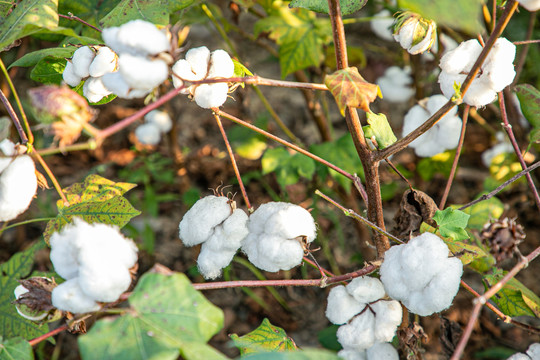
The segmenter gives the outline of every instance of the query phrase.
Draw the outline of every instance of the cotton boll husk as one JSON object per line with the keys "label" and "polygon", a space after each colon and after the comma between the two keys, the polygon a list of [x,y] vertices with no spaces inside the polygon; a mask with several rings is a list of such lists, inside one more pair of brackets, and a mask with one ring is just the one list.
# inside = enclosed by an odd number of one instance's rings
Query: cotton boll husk
{"label": "cotton boll husk", "polygon": [[153,110],[144,116],[146,122],[155,124],[159,129],[161,133],[166,133],[170,131],[172,127],[172,121],[168,113],[163,111],[157,110]]}
{"label": "cotton boll husk", "polygon": [[422,41],[421,41],[417,44],[413,46],[408,48],[408,52],[413,55],[425,52],[426,51],[430,48],[430,44],[432,41],[432,37],[433,27],[429,26],[427,31]]}
{"label": "cotton boll husk", "polygon": [[397,351],[390,343],[386,342],[376,343],[366,351],[367,355],[367,360],[399,360],[399,355]]}
{"label": "cotton boll husk", "polygon": [[85,294],[80,287],[79,284],[78,278],[73,278],[59,285],[53,289],[51,295],[52,305],[61,310],[68,311],[74,313],[85,313],[99,310],[100,306],[92,299]]}
{"label": "cotton boll husk", "polygon": [[84,261],[79,269],[79,285],[84,294],[97,301],[104,302],[112,302],[117,300],[121,294],[127,290],[131,283],[131,277],[128,269],[121,264],[102,260],[109,260],[108,257],[102,258],[94,258],[90,261]]}
{"label": "cotton boll husk", "polygon": [[540,359],[540,343],[534,343],[530,345],[526,352],[531,358],[532,359],[537,360],[535,359]]}
{"label": "cotton boll husk", "polygon": [[540,0],[518,0],[519,4],[529,11],[532,12],[539,10],[540,10]]}
{"label": "cotton boll husk", "polygon": [[398,326],[401,324],[402,318],[402,308],[399,302],[394,300],[381,300],[370,305],[373,310],[376,314],[375,319],[375,338],[377,342],[384,342],[391,341],[395,334]]}
{"label": "cotton boll husk", "polygon": [[[153,55],[170,50],[170,43],[165,33],[161,31],[153,24],[144,20],[136,19],[128,22],[119,27],[119,29],[116,35],[117,42],[122,45],[121,50],[116,52],[128,51],[133,55]],[[115,48],[110,45],[113,49]]]}
{"label": "cotton boll husk", "polygon": [[89,67],[89,75],[93,77],[100,77],[108,73],[116,71],[117,61],[117,57],[116,53],[112,51],[109,47],[101,46],[98,50],[96,55]]}
{"label": "cotton boll husk", "polygon": [[154,146],[158,144],[161,139],[161,133],[158,127],[153,123],[146,123],[138,126],[135,130],[135,136],[139,142],[145,145],[150,145]]}
{"label": "cotton boll husk", "polygon": [[65,83],[73,87],[77,86],[80,82],[81,82],[82,78],[76,74],[75,75],[74,68],[72,62],[68,60],[62,76]]}
{"label": "cotton boll husk", "polygon": [[478,41],[473,39],[463,42],[455,49],[446,53],[441,59],[440,64],[441,69],[445,72],[453,74],[458,74],[463,71],[468,72],[472,67],[483,48]]}
{"label": "cotton boll husk", "polygon": [[228,90],[228,85],[225,83],[217,83],[215,84],[202,84],[196,87],[194,94],[194,99],[198,106],[208,109],[216,107],[223,105],[227,98]]}
{"label": "cotton boll husk", "polygon": [[340,326],[337,332],[337,336],[338,340],[343,347],[359,350],[367,349],[373,345],[375,341],[374,334],[375,318],[371,311],[367,310],[362,314],[355,317],[349,324]]}
{"label": "cotton boll husk", "polygon": [[416,27],[419,24],[415,21],[409,21],[409,22],[402,26],[399,30],[398,34],[393,35],[395,40],[400,43],[401,47],[405,49],[409,49],[411,47],[413,40],[414,34]]}
{"label": "cotton boll husk", "polygon": [[326,313],[326,317],[334,324],[339,325],[347,323],[352,317],[359,313],[365,308],[365,304],[359,303],[354,297],[350,295],[345,286],[339,285],[332,288],[328,295]]}
{"label": "cotton boll husk", "polygon": [[73,65],[73,71],[78,77],[84,78],[89,76],[89,68],[95,56],[95,52],[88,46],[84,46],[75,51],[71,60]]}
{"label": "cotton boll husk", "polygon": [[198,200],[184,216],[179,225],[179,236],[185,246],[192,246],[197,245],[205,241],[211,236],[214,231],[214,227],[220,224],[231,215],[231,209],[228,198],[220,196],[219,197],[210,195]]}
{"label": "cotton boll husk", "polygon": [[134,89],[149,90],[158,86],[168,78],[168,66],[163,60],[152,60],[142,57],[135,56],[128,54],[121,54],[118,61],[119,67],[119,71],[127,84]]}
{"label": "cotton boll husk", "polygon": [[352,295],[358,302],[363,304],[372,302],[382,298],[385,294],[385,291],[383,285],[379,279],[372,277],[366,276],[358,277],[354,279],[347,285],[346,289],[350,295]]}
{"label": "cotton boll husk", "polygon": [[35,172],[35,164],[29,155],[20,155],[11,161],[11,163],[4,169],[0,175],[0,221],[8,221],[13,219],[26,210],[30,204],[37,190],[37,180]]}
{"label": "cotton boll husk", "polygon": [[109,95],[112,93],[104,85],[101,77],[93,78],[91,77],[86,80],[83,86],[83,95],[87,98],[89,102],[94,103],[98,102],[104,97]]}
{"label": "cotton boll husk", "polygon": [[207,74],[211,55],[209,50],[206,46],[202,46],[197,48],[193,48],[188,51],[185,56],[186,59],[189,63],[193,73],[198,77],[198,80],[205,78]]}
{"label": "cotton boll husk", "polygon": [[227,251],[223,250],[218,252],[213,251],[208,247],[209,243],[206,242],[202,244],[201,251],[197,260],[198,269],[201,274],[206,279],[214,279],[220,276],[223,268],[229,265],[237,251]]}
{"label": "cotton boll husk", "polygon": [[389,41],[393,41],[393,35],[392,26],[394,22],[394,18],[389,10],[384,9],[380,12],[374,15],[372,20],[370,22],[370,28],[376,35],[382,39]]}
{"label": "cotton boll husk", "polygon": [[212,52],[210,61],[211,61],[210,68],[208,74],[208,78],[212,78],[219,77],[228,78],[234,76],[234,64],[232,60],[227,52],[223,50],[216,50]]}

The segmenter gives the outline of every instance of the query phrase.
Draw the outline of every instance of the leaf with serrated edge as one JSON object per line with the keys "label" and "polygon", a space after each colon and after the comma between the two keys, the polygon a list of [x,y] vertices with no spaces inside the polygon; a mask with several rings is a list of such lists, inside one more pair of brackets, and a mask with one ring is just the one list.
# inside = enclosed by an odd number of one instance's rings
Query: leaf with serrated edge
{"label": "leaf with serrated edge", "polygon": [[334,97],[342,115],[345,116],[345,110],[347,106],[359,108],[370,113],[369,104],[375,100],[377,96],[382,97],[378,85],[372,84],[365,81],[358,71],[357,67],[349,67],[335,72],[332,74],[326,76],[324,82]]}
{"label": "leaf with serrated edge", "polygon": [[30,275],[34,262],[34,258],[35,252],[45,247],[44,242],[39,241],[26,250],[15,254],[6,262],[0,265],[0,295],[0,334],[8,338],[18,336],[27,339],[31,339],[44,334],[48,331],[48,325],[40,325],[24,318],[17,313],[15,306],[12,302],[15,298],[13,291],[19,284],[17,280],[25,278]]}
{"label": "leaf with serrated edge", "polygon": [[[212,359],[226,359],[226,357],[216,351],[205,349],[206,342],[223,327],[223,312],[211,303],[199,292],[194,289],[184,274],[176,273],[169,275],[154,273],[145,273],[129,298],[130,309],[124,315],[114,318],[105,318],[98,321],[87,334],[79,337],[79,346],[82,356],[86,360],[128,359],[133,360],[153,359],[168,360],[177,359],[180,354],[188,360],[202,359],[196,350],[193,354],[191,349],[201,349],[205,354],[213,353]],[[109,344],[115,344],[112,348]]]}
{"label": "leaf with serrated edge", "polygon": [[159,0],[122,0],[115,8],[99,21],[100,27],[109,27],[118,26],[135,19],[141,19],[159,25],[168,25],[169,21],[168,5],[167,1]]}
{"label": "leaf with serrated edge", "polygon": [[19,337],[8,339],[4,339],[0,335],[0,359],[5,360],[34,360],[33,352],[32,348],[29,342]]}
{"label": "leaf with serrated edge", "polygon": [[449,207],[442,211],[437,211],[433,217],[433,220],[437,223],[439,231],[443,237],[451,237],[457,240],[463,240],[469,238],[467,234],[464,229],[466,228],[470,215],[469,215],[462,211],[453,209]]}
{"label": "leaf with serrated edge", "polygon": [[289,338],[284,330],[271,324],[269,320],[265,318],[257,329],[241,337],[235,334],[231,335],[234,344],[240,351],[241,355],[245,355],[253,353],[271,351],[276,352],[296,350],[296,346],[293,341]]}
{"label": "leaf with serrated edge", "polygon": [[[485,224],[492,220],[498,219],[502,214],[504,210],[504,205],[501,200],[493,196],[492,198],[482,201],[467,208],[462,211],[470,215],[467,225],[467,229],[481,230]],[[461,205],[453,205],[452,208],[459,208]]]}
{"label": "leaf with serrated edge", "polygon": [[379,149],[383,149],[398,141],[387,119],[385,114],[377,114],[370,112],[366,112],[368,125],[363,127],[365,136],[368,141],[370,141],[372,137],[375,137]]}

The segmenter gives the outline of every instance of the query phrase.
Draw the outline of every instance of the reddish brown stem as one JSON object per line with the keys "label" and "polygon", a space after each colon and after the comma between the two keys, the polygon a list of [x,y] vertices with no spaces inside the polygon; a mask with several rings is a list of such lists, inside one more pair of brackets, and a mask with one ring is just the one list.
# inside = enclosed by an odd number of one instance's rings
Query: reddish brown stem
{"label": "reddish brown stem", "polygon": [[9,101],[0,88],[0,100],[3,104],[8,113],[11,118],[14,125],[21,139],[21,144],[24,144],[23,145],[28,143],[28,138],[21,124],[17,115],[14,110]]}
{"label": "reddish brown stem", "polygon": [[76,16],[71,13],[68,13],[68,15],[58,14],[60,18],[65,18],[65,19],[77,21],[101,33],[102,31],[102,30],[92,25],[87,22]]}
{"label": "reddish brown stem", "polygon": [[61,326],[53,330],[52,330],[45,334],[31,340],[29,340],[29,344],[32,346],[36,345],[42,341],[63,331],[68,329],[68,326],[69,325],[65,324]]}

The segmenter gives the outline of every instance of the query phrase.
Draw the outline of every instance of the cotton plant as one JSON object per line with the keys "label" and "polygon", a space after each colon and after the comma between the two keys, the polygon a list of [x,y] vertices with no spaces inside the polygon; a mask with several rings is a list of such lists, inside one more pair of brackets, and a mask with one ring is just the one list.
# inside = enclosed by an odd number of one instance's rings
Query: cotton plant
{"label": "cotton plant", "polygon": [[248,227],[249,232],[242,245],[242,250],[247,256],[250,262],[260,269],[270,272],[276,272],[280,270],[288,270],[300,264],[308,245],[316,239],[316,226],[313,218],[309,212],[300,206],[294,204],[282,202],[270,202],[261,205],[249,218]]}
{"label": "cotton plant", "polygon": [[[381,281],[375,278],[366,276],[353,279],[347,286],[339,285],[333,288],[328,295],[326,316],[333,324],[340,325],[337,332],[337,338],[345,351],[340,355],[346,359],[365,358],[367,349],[367,359],[377,359],[369,356],[370,350],[375,344],[391,342],[402,319],[402,308],[398,301],[385,299],[385,290]],[[377,352],[377,348],[371,351]]]}
{"label": "cotton plant", "polygon": [[[234,76],[234,64],[228,53],[223,50],[216,50],[212,52],[205,46],[190,49],[186,54],[185,59],[178,60],[172,67],[173,77],[173,85],[177,88],[185,86],[185,82],[201,81],[206,79],[227,78]],[[228,92],[228,84],[225,82],[216,83],[193,85],[186,88],[183,93],[191,95],[196,103],[201,107],[207,109],[221,106],[226,101]]]}
{"label": "cotton plant", "polygon": [[540,343],[534,343],[530,345],[525,354],[523,353],[518,353],[514,354],[507,359],[508,360],[536,360],[540,359]]}
{"label": "cotton plant", "polygon": [[202,244],[200,253],[197,261],[199,272],[207,279],[214,279],[220,276],[223,268],[229,265],[248,233],[247,223],[249,218],[243,209],[236,208],[235,202],[224,196],[217,196],[211,195],[198,200],[183,217],[179,225],[179,236],[185,246],[189,247]]}
{"label": "cotton plant", "polygon": [[164,111],[157,110],[153,110],[144,116],[145,122],[137,127],[135,130],[135,135],[137,139],[141,144],[154,146],[158,144],[161,139],[161,135],[170,131],[172,127],[172,121],[168,113]]}
{"label": "cotton plant", "polygon": [[51,236],[50,241],[51,249],[50,258],[55,270],[65,281],[53,289],[51,295],[52,305],[60,310],[76,313],[84,313],[96,311],[101,308],[100,303],[114,302],[128,289],[132,281],[130,270],[137,262],[137,247],[133,241],[123,236],[117,227],[100,223],[90,224],[79,218],[74,217],[72,222]]}
{"label": "cotton plant", "polygon": [[394,29],[393,37],[396,42],[400,43],[401,47],[409,53],[413,55],[420,54],[430,50],[433,45],[436,41],[437,35],[437,28],[436,23],[432,20],[426,19],[415,13],[409,12],[403,12],[397,17]]}
{"label": "cotton plant", "polygon": [[[414,150],[417,156],[424,157],[430,157],[447,150],[454,149],[458,145],[462,124],[462,120],[457,114],[457,108],[454,107],[430,129],[409,144]],[[404,118],[404,122],[402,132],[403,136],[407,135],[413,131],[421,125],[440,109],[448,100],[442,95],[435,95],[421,100],[418,105],[413,106],[407,113]]]}
{"label": "cotton plant", "polygon": [[514,149],[507,137],[503,132],[497,132],[495,136],[497,143],[492,147],[484,151],[481,156],[484,165],[489,168],[494,158],[501,154],[509,153],[513,153]]}
{"label": "cotton plant", "polygon": [[[516,46],[505,38],[498,38],[488,55],[480,69],[477,76],[473,81],[464,96],[463,101],[470,106],[481,107],[491,103],[497,98],[497,92],[501,91],[507,86],[511,84],[515,76],[515,72],[513,63],[516,52]],[[483,48],[477,40],[473,39],[461,43],[457,48],[445,54],[441,59],[440,64],[441,72],[438,79],[442,93],[450,100],[455,94],[455,86],[463,83],[472,68]]]}
{"label": "cotton plant", "polygon": [[412,238],[408,243],[394,246],[385,253],[385,257],[380,269],[380,276],[386,292],[390,297],[403,303],[410,312],[423,316],[427,316],[444,310],[449,307],[458,291],[463,270],[462,262],[457,257],[449,257],[449,249],[442,239],[436,235],[429,233],[424,233],[419,236]]}
{"label": "cotton plant", "polygon": [[13,220],[28,208],[37,190],[37,181],[35,165],[31,157],[23,154],[25,147],[16,145],[8,139],[5,139],[0,142],[0,222]]}
{"label": "cotton plant", "polygon": [[413,82],[410,73],[411,72],[409,67],[401,68],[397,66],[391,66],[385,70],[384,75],[376,80],[377,85],[380,87],[384,100],[394,103],[400,103],[405,102],[414,97],[415,91],[411,86]]}

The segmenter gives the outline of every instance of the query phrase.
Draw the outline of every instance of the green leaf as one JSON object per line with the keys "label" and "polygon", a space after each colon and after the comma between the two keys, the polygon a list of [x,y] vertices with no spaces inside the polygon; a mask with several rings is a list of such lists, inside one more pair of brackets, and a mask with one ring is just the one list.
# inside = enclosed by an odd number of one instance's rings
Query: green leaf
{"label": "green leaf", "polygon": [[69,187],[63,190],[70,205],[65,207],[61,199],[57,201],[57,206],[59,213],[55,219],[49,221],[44,232],[44,239],[48,243],[51,235],[60,230],[75,216],[83,218],[87,223],[101,223],[115,225],[121,228],[127,224],[131,218],[140,214],[122,195],[136,186],[135,184],[123,183],[120,182],[116,183],[95,174],[87,177],[83,183],[76,183]]}
{"label": "green leaf", "polygon": [[12,302],[15,298],[13,291],[19,284],[17,280],[25,278],[29,276],[32,270],[36,251],[45,248],[44,242],[39,241],[26,250],[19,252],[14,255],[6,262],[0,265],[0,296],[0,334],[7,338],[19,336],[25,339],[31,339],[42,335],[48,332],[48,325],[41,325],[24,318],[17,313],[15,306]]}
{"label": "green leaf", "polygon": [[424,158],[419,161],[417,167],[417,171],[418,173],[424,181],[429,181],[433,179],[434,175],[438,173],[443,175],[447,178],[449,177],[451,170],[455,154],[455,150],[453,150],[440,153],[428,158]]}
{"label": "green leaf", "polygon": [[11,68],[16,66],[23,67],[27,67],[36,65],[41,60],[47,57],[60,58],[58,59],[66,58],[70,58],[74,52],[78,48],[74,47],[55,47],[51,48],[48,48],[36,51],[26,54],[17,60],[8,67]]}
{"label": "green leaf", "polygon": [[342,358],[338,357],[336,353],[325,350],[317,349],[311,349],[306,349],[297,351],[274,353],[276,352],[259,353],[251,354],[246,356],[241,357],[242,360],[341,360]]}
{"label": "green leaf", "polygon": [[317,66],[323,61],[324,57],[323,45],[327,44],[331,39],[331,28],[328,20],[317,18],[314,14],[302,9],[298,9],[298,11],[292,11],[286,8],[281,8],[279,12],[280,16],[272,16],[259,20],[255,25],[255,37],[264,32],[268,32],[271,39],[275,40],[279,47],[279,58],[281,70],[281,75],[284,79],[288,74],[298,70],[304,69],[310,66]]}
{"label": "green leaf", "polygon": [[374,136],[379,149],[383,149],[389,146],[398,140],[397,139],[385,115],[383,114],[377,114],[370,112],[366,112],[368,125],[363,127],[365,137],[367,141],[371,141]]}
{"label": "green leaf", "polygon": [[184,9],[192,5],[195,1],[196,0],[169,0],[168,3],[169,8],[168,9],[169,13],[171,13],[179,11]]}
{"label": "green leaf", "polygon": [[[328,1],[326,0],[292,0],[289,5],[289,7],[294,8],[300,7],[320,13],[329,14]],[[349,15],[354,13],[358,11],[364,7],[368,0],[340,0],[341,15]]]}
{"label": "green leaf", "polygon": [[540,128],[535,128],[531,130],[529,134],[529,144],[531,145],[535,143],[540,143]]}
{"label": "green leaf", "polygon": [[540,91],[533,86],[528,84],[520,84],[515,86],[514,90],[519,100],[521,109],[524,115],[527,120],[535,129],[540,128]]}
{"label": "green leaf", "polygon": [[169,19],[168,4],[167,0],[121,0],[115,8],[99,21],[99,25],[104,28],[107,27],[119,26],[132,20],[141,19],[159,25],[168,25]]}
{"label": "green leaf", "polygon": [[19,337],[4,340],[0,335],[0,360],[34,360],[33,350],[29,342]]}
{"label": "green leaf", "polygon": [[28,0],[20,2],[14,10],[2,21],[0,21],[0,52],[15,41],[21,38],[32,34],[44,28],[52,29],[58,26],[58,5],[57,0]]}
{"label": "green leaf", "polygon": [[295,350],[296,346],[293,340],[289,338],[284,330],[271,324],[269,320],[265,318],[257,329],[241,337],[235,334],[230,335],[234,345],[239,349],[242,356],[245,355],[260,352],[278,352]]}
{"label": "green leaf", "polygon": [[382,97],[378,85],[367,83],[359,73],[357,67],[349,67],[335,72],[325,77],[324,82],[334,97],[342,115],[345,116],[345,110],[347,106],[360,108],[366,112],[370,112],[369,104],[375,100],[377,96]]}
{"label": "green leaf", "polygon": [[[59,13],[63,14],[72,13],[76,15],[90,24],[99,27],[99,20],[109,13],[119,2],[119,0],[79,0],[77,1],[61,1],[59,4]],[[60,25],[69,28],[75,28],[84,35],[95,37],[99,35],[97,31],[89,27],[71,20],[60,18]]]}
{"label": "green leaf", "polygon": [[[467,226],[468,229],[481,230],[485,224],[494,219],[498,219],[502,214],[504,210],[504,204],[497,197],[492,197],[492,198],[485,200],[467,208],[462,211],[470,215],[470,217]],[[461,206],[457,205],[452,207],[458,208]]]}
{"label": "green leaf", "polygon": [[[497,305],[504,314],[512,317],[526,315],[540,317],[540,299],[529,289],[523,284],[513,277],[509,282],[507,282],[501,290],[491,298]],[[483,276],[487,287],[492,287],[506,275],[507,271],[496,271],[495,273]]]}
{"label": "green leaf", "polygon": [[[245,158],[253,160],[259,159],[263,154],[267,147],[267,142],[264,136],[242,126],[234,126],[229,130],[228,135],[230,141],[237,154]],[[260,117],[255,121],[255,125],[259,128],[266,130],[267,128],[267,119],[264,117]]]}
{"label": "green leaf", "polygon": [[435,1],[429,0],[399,0],[397,5],[401,8],[405,8],[417,13],[436,22],[438,26],[443,25],[456,29],[461,29],[470,33],[474,34],[482,30],[481,16],[483,0],[439,0]]}
{"label": "green leaf", "polygon": [[433,220],[437,223],[440,234],[444,237],[450,237],[456,240],[462,240],[470,238],[465,230],[470,216],[462,211],[453,209],[449,207],[442,211],[438,210],[433,217]]}
{"label": "green leaf", "polygon": [[342,349],[342,345],[338,342],[337,337],[337,331],[339,327],[338,325],[332,325],[322,330],[318,334],[318,340],[321,345],[325,348],[331,350],[338,351]]}
{"label": "green leaf", "polygon": [[194,289],[184,274],[174,273],[167,275],[156,273],[145,273],[129,298],[130,309],[120,317],[110,317],[99,320],[86,335],[80,336],[78,340],[82,358],[86,360],[109,360],[177,359],[180,354],[187,360],[198,359],[226,359],[225,356],[207,346],[206,342],[223,327],[223,312],[211,303],[199,292]]}
{"label": "green leaf", "polygon": [[62,59],[55,58],[48,56],[38,62],[36,66],[32,70],[30,74],[31,79],[46,84],[61,84],[62,80],[63,80],[62,76],[66,65],[66,60]]}
{"label": "green leaf", "polygon": [[276,148],[272,149],[268,149],[264,154],[261,161],[263,174],[274,172],[276,175],[277,180],[281,187],[294,184],[298,182],[300,177],[311,179],[316,170],[315,162],[310,158],[298,153],[291,155],[286,149],[280,148]]}

